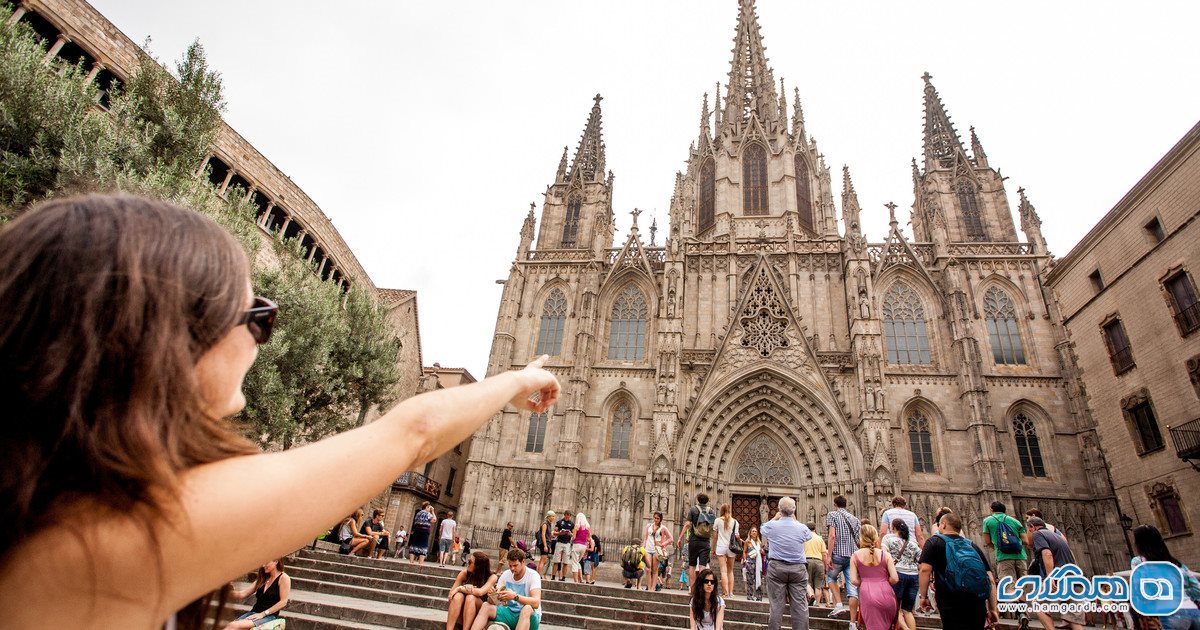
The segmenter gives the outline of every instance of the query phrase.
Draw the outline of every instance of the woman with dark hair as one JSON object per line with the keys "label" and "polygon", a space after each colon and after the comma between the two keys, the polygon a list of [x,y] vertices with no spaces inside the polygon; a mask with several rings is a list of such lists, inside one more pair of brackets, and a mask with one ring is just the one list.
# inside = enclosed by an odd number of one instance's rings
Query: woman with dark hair
{"label": "woman with dark hair", "polygon": [[475,552],[469,555],[465,569],[459,572],[448,594],[448,613],[446,630],[453,630],[461,615],[462,628],[470,629],[477,613],[486,599],[487,594],[499,575],[492,573],[490,565],[490,557],[484,552]]}
{"label": "woman with dark hair", "polygon": [[1200,630],[1200,610],[1197,603],[1200,599],[1200,583],[1186,566],[1172,555],[1158,529],[1151,525],[1141,525],[1133,529],[1134,550],[1136,555],[1131,562],[1131,568],[1135,568],[1144,562],[1152,561],[1169,562],[1180,568],[1184,577],[1184,595],[1181,606],[1174,614],[1163,617],[1156,617],[1164,630]]}
{"label": "woman with dark hair", "polygon": [[[5,626],[95,628],[205,627],[221,611],[231,578],[302,547],[320,529],[363,504],[403,472],[431,460],[466,439],[506,403],[540,412],[555,403],[560,387],[538,358],[519,371],[406,399],[372,423],[299,448],[264,454],[228,419],[243,408],[242,381],[274,325],[278,307],[252,292],[247,257],[237,239],[202,214],[159,201],[127,195],[89,195],[42,202],[0,229],[0,404],[6,411],[0,455],[0,602]],[[246,518],[269,508],[271,518]]]}
{"label": "woman with dark hair", "polygon": [[[646,526],[642,545],[645,551],[645,562],[647,567],[653,567],[657,569],[659,562],[668,552],[668,547],[673,543],[673,538],[669,528],[663,525],[663,513],[655,511],[652,517],[652,522]],[[648,588],[657,591],[661,591],[663,585],[657,582],[657,570],[652,570],[650,574]]]}
{"label": "woman with dark hair", "polygon": [[287,605],[290,594],[290,577],[284,573],[284,559],[280,558],[262,565],[258,570],[255,582],[243,589],[232,592],[232,597],[241,601],[253,594],[255,601],[249,612],[243,614],[225,626],[225,630],[247,629],[268,624],[279,619],[279,612]]}
{"label": "woman with dark hair", "polygon": [[692,589],[690,606],[689,625],[689,630],[722,630],[724,617],[724,601],[718,594],[715,574],[711,569],[705,568],[697,573]]}
{"label": "woman with dark hair", "polygon": [[433,527],[437,520],[430,502],[424,500],[419,510],[415,513],[412,526],[412,532],[410,536],[408,558],[409,562],[423,563],[430,549],[432,538]]}
{"label": "woman with dark hair", "polygon": [[883,549],[887,551],[893,560],[896,572],[899,579],[892,587],[899,606],[899,630],[917,630],[913,613],[919,586],[919,558],[921,550],[909,529],[907,522],[901,518],[894,518],[889,525],[889,530],[882,540]]}

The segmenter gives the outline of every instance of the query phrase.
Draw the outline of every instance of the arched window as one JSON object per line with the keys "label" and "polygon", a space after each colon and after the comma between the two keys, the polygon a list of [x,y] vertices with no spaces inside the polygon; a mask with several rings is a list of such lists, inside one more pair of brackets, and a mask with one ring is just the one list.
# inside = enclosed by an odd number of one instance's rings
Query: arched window
{"label": "arched window", "polygon": [[544,354],[553,356],[561,354],[561,345],[567,310],[567,303],[564,295],[560,289],[554,289],[545,301],[539,329],[537,346],[535,354],[540,356]]}
{"label": "arched window", "polygon": [[984,312],[993,352],[995,364],[1025,364],[1026,362],[1017,323],[1017,318],[1013,302],[1009,295],[997,287],[992,287],[984,295]]}
{"label": "arched window", "polygon": [[1013,420],[1013,426],[1017,450],[1023,474],[1030,477],[1042,477],[1046,476],[1038,438],[1034,424],[1024,413],[1018,413]]}
{"label": "arched window", "polygon": [[527,440],[525,448],[526,452],[537,453],[543,452],[545,440],[545,436],[548,420],[548,412],[530,414],[527,434]]}
{"label": "arched window", "polygon": [[648,312],[647,304],[644,297],[634,284],[630,283],[621,292],[613,304],[611,315],[608,359],[631,361],[644,359],[645,353]]}
{"label": "arched window", "polygon": [[562,237],[561,247],[566,248],[574,248],[576,244],[582,201],[579,196],[572,196],[568,201],[567,208]]}
{"label": "arched window", "polygon": [[914,410],[908,421],[908,428],[913,470],[915,472],[935,472],[930,427],[929,421],[920,410]]}
{"label": "arched window", "polygon": [[742,180],[743,196],[743,214],[747,216],[758,215],[765,215],[769,213],[767,178],[767,158],[765,149],[762,144],[754,143],[745,150],[742,156],[743,176]]}
{"label": "arched window", "polygon": [[929,364],[931,360],[924,310],[920,299],[910,287],[903,283],[897,283],[891,287],[885,296],[883,304],[883,324],[889,364]]}
{"label": "arched window", "polygon": [[798,219],[800,224],[810,231],[814,231],[811,192],[808,167],[802,156],[798,152],[794,159]]}
{"label": "arched window", "polygon": [[612,413],[612,418],[610,438],[609,458],[628,459],[630,454],[630,438],[632,430],[632,412],[628,403],[622,401],[615,406]]}
{"label": "arched window", "polygon": [[701,168],[699,194],[698,222],[697,231],[701,232],[712,226],[715,220],[715,166],[712,160],[706,160]]}
{"label": "arched window", "polygon": [[987,240],[980,211],[975,187],[972,183],[965,181],[960,181],[957,187],[957,193],[961,212],[966,230],[967,240],[978,241]]}

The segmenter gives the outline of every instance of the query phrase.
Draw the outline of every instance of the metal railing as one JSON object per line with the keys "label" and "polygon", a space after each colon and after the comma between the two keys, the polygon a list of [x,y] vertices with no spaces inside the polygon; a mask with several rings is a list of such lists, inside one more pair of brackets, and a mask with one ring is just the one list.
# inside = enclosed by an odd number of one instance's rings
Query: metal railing
{"label": "metal railing", "polygon": [[1178,426],[1167,426],[1178,457],[1184,461],[1200,460],[1200,417]]}
{"label": "metal railing", "polygon": [[393,489],[404,489],[413,491],[429,499],[434,500],[438,499],[441,494],[441,484],[421,474],[413,472],[406,472],[401,475],[392,484]]}
{"label": "metal railing", "polygon": [[1118,374],[1122,373],[1135,366],[1130,346],[1116,350],[1111,356],[1112,363],[1115,371]]}
{"label": "metal railing", "polygon": [[1182,334],[1188,334],[1200,328],[1200,302],[1197,302],[1175,314],[1175,318]]}

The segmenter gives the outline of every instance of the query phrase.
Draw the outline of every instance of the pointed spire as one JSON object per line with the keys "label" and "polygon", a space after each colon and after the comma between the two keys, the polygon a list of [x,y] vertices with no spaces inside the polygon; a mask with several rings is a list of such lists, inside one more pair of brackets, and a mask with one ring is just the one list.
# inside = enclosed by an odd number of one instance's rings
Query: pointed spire
{"label": "pointed spire", "polygon": [[924,107],[925,111],[924,142],[925,171],[935,168],[950,166],[957,150],[965,158],[965,150],[936,89],[931,82],[932,77],[927,71],[922,77],[924,81]]}
{"label": "pointed spire", "polygon": [[779,107],[778,111],[780,116],[786,124],[787,101],[786,96],[786,92],[784,78],[781,76],[779,84]]}
{"label": "pointed spire", "polygon": [[564,146],[563,152],[560,161],[556,174],[556,182],[560,183],[566,181],[568,162],[568,146]]}
{"label": "pointed spire", "polygon": [[602,127],[600,103],[603,97],[597,93],[594,98],[594,103],[571,165],[569,177],[574,177],[576,172],[589,182],[603,177],[605,169],[605,148],[602,138]]}
{"label": "pointed spire", "polygon": [[848,233],[853,225],[858,223],[861,231],[860,214],[860,207],[848,165],[843,165],[843,174],[842,207]]}
{"label": "pointed spire", "polygon": [[911,161],[912,176],[914,188],[918,187],[920,180],[920,173],[915,156]]}
{"label": "pointed spire", "polygon": [[649,245],[654,248],[656,245],[655,238],[656,240],[656,234],[658,230],[657,225],[657,219],[655,216],[652,220],[652,224],[650,228],[650,241]]}
{"label": "pointed spire", "polygon": [[709,124],[710,113],[707,93],[705,93],[703,99],[700,126],[700,137],[699,146],[702,151],[706,149],[711,142],[711,134]]}
{"label": "pointed spire", "polygon": [[987,156],[976,134],[975,128],[972,125],[969,129],[973,157],[977,166],[984,167],[988,167]]}
{"label": "pointed spire", "polygon": [[803,143],[805,136],[804,122],[805,123],[798,87],[794,87],[794,109],[792,119],[793,135]]}
{"label": "pointed spire", "polygon": [[765,124],[777,121],[779,113],[777,109],[778,99],[771,70],[769,66],[755,8],[755,0],[739,0],[739,15],[735,33],[733,53],[725,103],[725,122],[744,123],[752,112]]}
{"label": "pointed spire", "polygon": [[1019,199],[1019,212],[1022,231],[1029,232],[1030,228],[1041,225],[1041,220],[1033,205],[1028,199],[1024,187],[1018,189]]}
{"label": "pointed spire", "polygon": [[529,211],[524,220],[520,234],[520,239],[518,249],[518,257],[523,259],[531,246],[534,239],[536,217],[535,212],[536,206],[536,202],[531,202]]}
{"label": "pointed spire", "polygon": [[715,88],[714,111],[714,128],[719,131],[723,123],[722,109],[721,106],[721,86],[718,81]]}

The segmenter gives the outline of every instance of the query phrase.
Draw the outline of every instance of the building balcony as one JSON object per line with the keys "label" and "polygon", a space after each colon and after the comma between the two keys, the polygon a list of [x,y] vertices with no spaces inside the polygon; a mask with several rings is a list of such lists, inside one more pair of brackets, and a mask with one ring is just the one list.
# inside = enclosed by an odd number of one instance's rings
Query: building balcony
{"label": "building balcony", "polygon": [[430,500],[437,500],[441,494],[441,484],[421,474],[414,472],[406,472],[396,479],[392,484],[392,488],[396,490],[409,490]]}
{"label": "building balcony", "polygon": [[1111,358],[1115,374],[1119,375],[1127,371],[1135,366],[1130,347],[1127,346],[1112,353]]}
{"label": "building balcony", "polygon": [[1175,319],[1182,335],[1187,335],[1200,328],[1200,301],[1175,314]]}
{"label": "building balcony", "polygon": [[1167,426],[1178,457],[1200,470],[1200,417],[1178,426]]}

